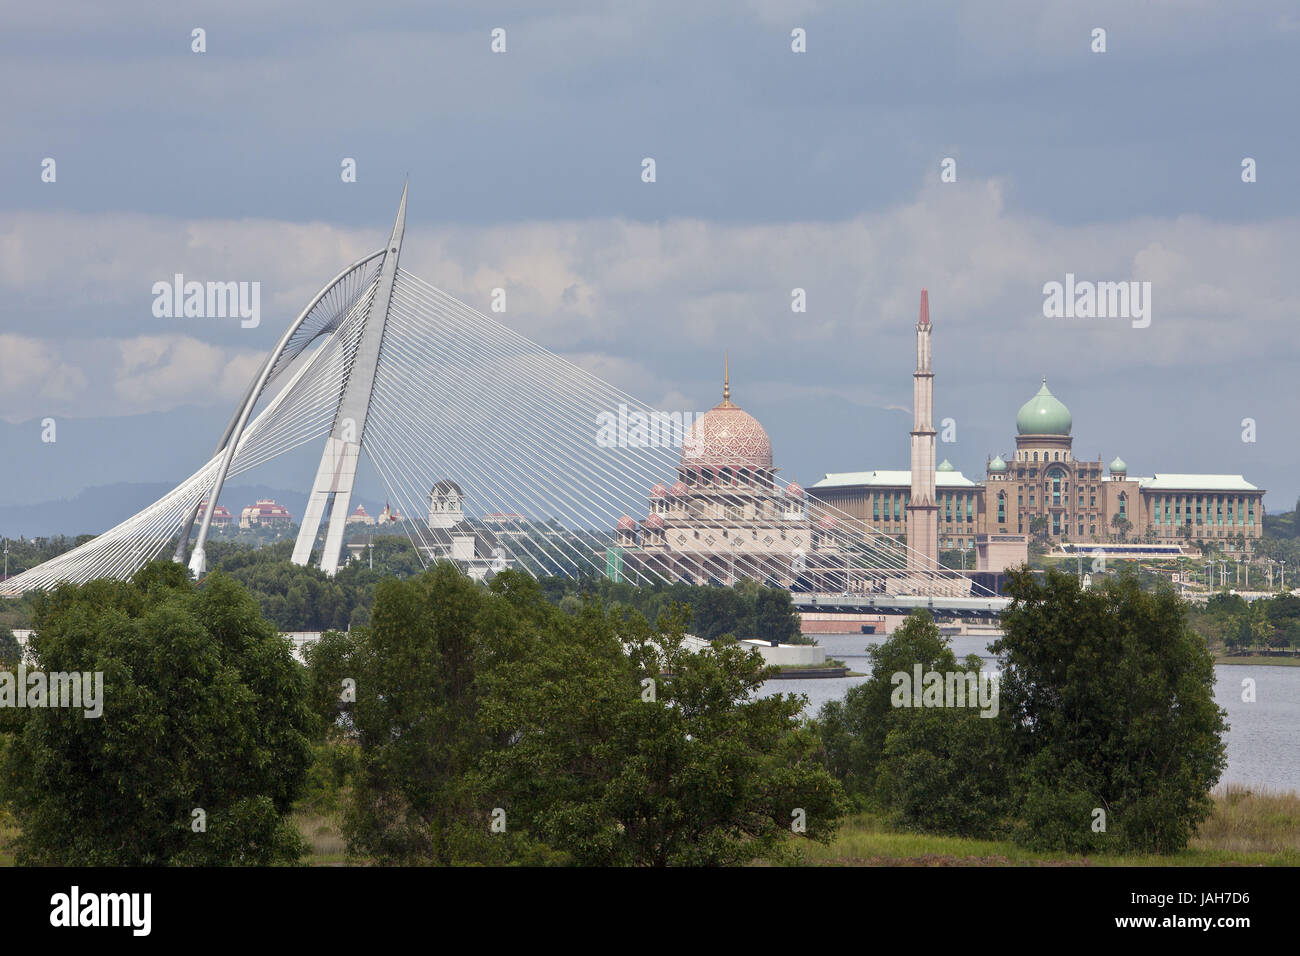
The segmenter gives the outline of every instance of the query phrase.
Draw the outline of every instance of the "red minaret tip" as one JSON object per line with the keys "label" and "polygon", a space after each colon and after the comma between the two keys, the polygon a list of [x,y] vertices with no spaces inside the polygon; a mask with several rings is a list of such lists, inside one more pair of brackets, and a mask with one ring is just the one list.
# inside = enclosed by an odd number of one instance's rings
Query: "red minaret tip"
{"label": "red minaret tip", "polygon": [[928,326],[930,323],[929,313],[928,292],[924,287],[921,291],[920,310],[919,326]]}

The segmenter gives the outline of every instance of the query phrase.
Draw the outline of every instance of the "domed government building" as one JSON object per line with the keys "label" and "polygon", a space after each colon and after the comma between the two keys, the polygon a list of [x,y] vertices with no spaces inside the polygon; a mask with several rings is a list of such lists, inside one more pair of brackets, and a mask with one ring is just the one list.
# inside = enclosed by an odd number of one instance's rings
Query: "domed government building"
{"label": "domed government building", "polygon": [[[1073,453],[1072,418],[1069,408],[1050,392],[1045,378],[1040,388],[1016,413],[1015,452],[988,456],[983,481],[970,480],[945,460],[934,469],[938,549],[972,549],[980,570],[1001,571],[1024,560],[1028,537],[1037,530],[1056,544],[1092,545],[1125,542],[1130,550],[1173,551],[1188,543],[1212,542],[1223,551],[1250,554],[1262,533],[1264,491],[1237,474],[1192,474],[1158,473],[1144,477],[1130,476],[1127,464],[1118,455],[1109,462],[1077,459]],[[828,474],[809,488],[810,494],[894,536],[906,536],[910,546],[927,551],[926,534],[917,535],[917,522],[911,518],[912,471],[875,471]],[[923,298],[924,325],[929,328],[928,305]]]}

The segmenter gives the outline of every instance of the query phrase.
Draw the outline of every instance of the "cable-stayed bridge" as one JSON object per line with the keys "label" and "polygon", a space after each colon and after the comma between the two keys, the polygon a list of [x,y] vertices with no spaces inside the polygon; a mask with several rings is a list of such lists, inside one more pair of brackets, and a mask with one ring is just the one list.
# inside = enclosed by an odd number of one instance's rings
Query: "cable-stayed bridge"
{"label": "cable-stayed bridge", "polygon": [[769,448],[756,447],[749,416],[730,402],[729,378],[722,403],[692,423],[654,409],[399,267],[408,201],[405,187],[389,243],[348,266],[325,285],[288,327],[251,382],[210,458],[165,497],[82,546],[12,578],[4,587],[8,594],[103,577],[124,578],[168,550],[197,576],[204,573],[213,512],[227,481],[302,446],[320,446],[321,454],[292,558],[333,575],[344,558],[358,470],[371,468],[424,564],[447,558],[478,571],[517,567],[535,574],[599,574],[634,583],[665,581],[730,584],[745,578],[793,590],[800,606],[928,607],[995,613],[1007,602],[869,525],[777,480]]}

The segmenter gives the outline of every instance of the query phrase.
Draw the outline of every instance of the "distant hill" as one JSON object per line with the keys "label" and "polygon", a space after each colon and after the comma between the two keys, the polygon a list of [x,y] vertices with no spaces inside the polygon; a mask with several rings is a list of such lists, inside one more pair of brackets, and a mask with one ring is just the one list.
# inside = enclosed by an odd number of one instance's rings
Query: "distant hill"
{"label": "distant hill", "polygon": [[[0,536],[13,538],[102,533],[141,510],[174,488],[171,483],[138,483],[120,482],[88,488],[72,497],[23,505],[0,505]],[[234,484],[223,490],[220,501],[236,518],[242,508],[260,498],[271,498],[285,506],[296,520],[301,519],[307,500],[307,493],[261,485]],[[353,498],[352,507],[362,502],[370,514],[378,514],[382,506]]]}
{"label": "distant hill", "polygon": [[[4,450],[4,470],[0,482],[0,507],[71,498],[94,485],[137,482],[142,487],[155,481],[188,476],[211,456],[228,418],[229,410],[185,406],[171,411],[130,416],[93,418],[57,417],[57,440],[51,443],[41,442],[42,428],[39,420],[15,424],[0,422],[0,445]],[[280,485],[279,479],[259,476],[257,480]]]}
{"label": "distant hill", "polygon": [[1263,530],[1266,536],[1283,539],[1296,538],[1300,532],[1300,527],[1297,523],[1297,516],[1300,512],[1300,502],[1298,500],[1296,510],[1272,514],[1266,513],[1263,520]]}

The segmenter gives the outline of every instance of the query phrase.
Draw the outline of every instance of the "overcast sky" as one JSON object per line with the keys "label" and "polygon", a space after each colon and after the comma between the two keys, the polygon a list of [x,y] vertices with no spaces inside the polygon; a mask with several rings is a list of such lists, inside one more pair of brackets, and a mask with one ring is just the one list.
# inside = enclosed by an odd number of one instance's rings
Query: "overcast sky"
{"label": "overcast sky", "polygon": [[[117,417],[129,481],[179,480],[201,462],[159,446],[146,414],[202,405],[223,421],[265,352],[318,286],[387,235],[405,174],[412,179],[403,267],[486,312],[493,287],[508,289],[506,323],[637,396],[671,410],[703,410],[719,400],[723,351],[730,351],[734,399],[765,423],[782,469],[807,484],[829,471],[906,467],[918,290],[928,286],[935,329],[936,415],[955,419],[958,439],[939,453],[978,478],[988,455],[1013,449],[1015,413],[1043,378],[1073,412],[1077,455],[1123,456],[1136,476],[1162,472],[1241,473],[1267,491],[1270,510],[1290,509],[1300,491],[1296,435],[1300,147],[1295,96],[1300,86],[1300,10],[1293,0],[1242,4],[1193,0],[910,2],[347,3],[141,0],[119,4],[86,1],[0,7],[0,416],[39,443],[41,418]],[[152,285],[179,272],[191,279],[261,282],[262,323],[154,317]],[[1043,285],[1069,273],[1086,280],[1151,282],[1152,320],[1044,318]],[[344,157],[357,160],[357,183],[340,181]],[[794,287],[806,289],[807,313],[790,311]],[[191,52],[193,28],[206,30],[207,53]],[[791,52],[792,29],[805,29],[807,53]],[[492,29],[506,30],[506,53],[490,51]],[[655,158],[657,182],[642,182],[642,158]],[[41,182],[43,159],[56,160],[57,181]],[[941,162],[956,160],[956,182],[941,182]],[[1106,53],[1092,53],[1094,28],[1106,30]],[[1258,181],[1242,182],[1242,160],[1255,160]],[[1245,418],[1255,420],[1256,442],[1242,441]]]}

